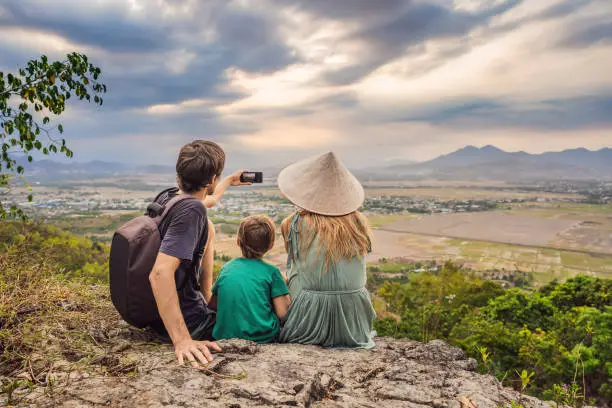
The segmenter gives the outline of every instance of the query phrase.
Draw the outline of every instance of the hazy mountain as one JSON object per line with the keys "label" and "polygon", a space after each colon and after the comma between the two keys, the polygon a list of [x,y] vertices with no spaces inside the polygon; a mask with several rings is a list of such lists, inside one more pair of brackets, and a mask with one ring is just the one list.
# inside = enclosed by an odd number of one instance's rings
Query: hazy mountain
{"label": "hazy mountain", "polygon": [[43,160],[28,162],[25,157],[20,157],[16,159],[18,165],[22,165],[25,169],[26,177],[29,181],[54,180],[63,180],[100,178],[109,177],[127,172],[128,167],[123,164],[99,161],[95,161],[83,163],[79,162],[69,162],[65,163],[48,160]]}
{"label": "hazy mountain", "polygon": [[499,160],[504,160],[511,156],[522,157],[527,153],[509,153],[490,145],[480,148],[472,146],[467,146],[447,155],[443,155],[433,160],[420,164],[432,167],[467,166],[477,164],[487,163]]}
{"label": "hazy mountain", "polygon": [[175,173],[175,167],[171,166],[161,165],[150,165],[148,166],[140,166],[135,169],[137,173],[156,174],[169,174],[171,175]]}
{"label": "hazy mountain", "polygon": [[[531,154],[524,152],[506,152],[494,146],[481,147],[467,146],[456,151],[422,163],[415,163],[408,160],[395,159],[352,169],[361,180],[401,180],[405,179],[474,180],[525,181],[562,179],[573,180],[612,179],[612,148],[606,148],[595,151],[582,148],[539,154]],[[119,163],[96,161],[84,163],[74,162],[62,163],[49,160],[36,161],[29,163],[23,158],[19,158],[17,162],[26,168],[26,176],[29,181],[56,181],[149,175],[173,177],[175,171],[174,166],[165,165],[129,166]],[[264,172],[264,178],[275,179],[283,165],[250,170]],[[223,174],[229,174],[235,170],[228,168]]]}
{"label": "hazy mountain", "polygon": [[[30,162],[24,157],[19,157],[16,161],[25,168],[26,179],[30,182],[38,181],[47,183],[52,182],[72,181],[119,178],[138,180],[148,178],[142,176],[150,176],[167,178],[173,181],[175,174],[175,167],[171,165],[148,165],[132,166],[114,162],[95,161],[87,162],[58,162],[50,160],[42,160]],[[253,171],[263,171],[266,179],[275,179],[282,167],[270,167],[253,169]],[[230,174],[239,169],[225,168],[224,175]]]}
{"label": "hazy mountain", "polygon": [[606,148],[596,151],[588,150],[584,148],[538,154],[531,154],[524,152],[506,152],[494,146],[487,146],[480,148],[472,146],[467,146],[456,151],[429,161],[412,165],[389,166],[383,170],[372,173],[369,178],[403,179],[426,178],[454,180],[494,180],[515,181],[564,179],[573,180],[596,179],[612,179],[612,149]]}

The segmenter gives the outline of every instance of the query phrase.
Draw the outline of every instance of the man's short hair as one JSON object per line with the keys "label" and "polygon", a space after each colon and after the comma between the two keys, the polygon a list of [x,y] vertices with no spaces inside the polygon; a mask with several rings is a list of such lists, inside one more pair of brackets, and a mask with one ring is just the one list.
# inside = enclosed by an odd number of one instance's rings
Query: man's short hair
{"label": "man's short hair", "polygon": [[179,188],[186,193],[194,193],[211,184],[214,176],[220,177],[225,164],[225,154],[221,147],[215,143],[210,141],[196,140],[184,146],[180,150],[176,166]]}
{"label": "man's short hair", "polygon": [[238,231],[238,240],[243,257],[249,259],[259,259],[274,246],[276,234],[276,230],[274,222],[268,217],[264,216],[251,216],[244,219],[240,225]]}

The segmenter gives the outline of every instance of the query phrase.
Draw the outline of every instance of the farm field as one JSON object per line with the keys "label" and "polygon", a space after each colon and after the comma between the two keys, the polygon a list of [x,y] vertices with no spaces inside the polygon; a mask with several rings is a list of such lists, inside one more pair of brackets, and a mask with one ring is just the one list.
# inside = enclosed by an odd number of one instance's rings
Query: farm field
{"label": "farm field", "polygon": [[454,200],[480,200],[484,199],[499,200],[510,200],[514,199],[527,200],[538,198],[543,199],[559,199],[557,200],[577,198],[579,196],[572,194],[567,194],[513,190],[488,189],[484,188],[465,188],[419,187],[403,188],[391,187],[387,188],[373,187],[368,187],[366,190],[366,197],[374,197],[383,195],[392,196],[406,196],[423,199]]}
{"label": "farm field", "polygon": [[[374,210],[366,214],[374,232],[373,253],[367,257],[371,265],[379,264],[381,259],[403,259],[417,262],[451,260],[481,271],[496,270],[534,272],[538,281],[542,282],[583,272],[612,277],[612,205],[577,204],[579,196],[526,190],[511,185],[461,184],[396,184],[392,186],[382,182],[366,184],[366,197],[401,197],[431,200],[505,200],[497,211],[457,212],[446,214],[426,214]],[[43,200],[100,200],[100,209],[87,211],[76,208],[70,213],[49,219],[55,225],[99,241],[109,242],[113,232],[119,225],[142,211],[156,191],[130,190],[109,183],[99,185],[82,183],[55,188],[34,186],[34,195]],[[275,186],[259,186],[242,189],[231,190],[209,214],[217,226],[216,250],[218,255],[241,256],[235,241],[235,230],[241,218],[251,213],[264,213],[272,215],[277,222],[293,210],[279,199],[280,193]],[[284,269],[286,257],[282,239],[279,234],[275,247],[267,257],[268,261]],[[106,200],[127,200],[134,201],[127,209],[113,208]],[[527,200],[522,202],[507,202],[516,199]]]}
{"label": "farm field", "polygon": [[[558,200],[575,199],[581,196],[574,194],[527,191],[510,187],[504,188],[487,188],[486,185],[469,187],[417,186],[388,186],[373,184],[366,184],[365,189],[365,193],[366,197],[390,196],[407,197],[412,197],[422,199],[455,200],[480,200],[484,199],[499,200],[510,200],[515,199],[526,200],[539,199]],[[266,186],[265,188],[259,187],[252,187],[252,191],[268,196],[280,196],[280,192],[276,186]]]}
{"label": "farm field", "polygon": [[602,254],[593,254],[548,248],[524,246],[469,240],[427,236],[405,233],[395,233],[386,231],[374,230],[375,239],[374,251],[369,258],[370,263],[378,263],[382,259],[406,258],[415,261],[437,261],[450,260],[464,265],[475,270],[486,271],[492,270],[532,272],[536,280],[542,284],[556,278],[564,278],[581,273],[591,274],[602,277],[612,278],[612,255]]}
{"label": "farm field", "polygon": [[612,209],[608,206],[597,206],[577,204],[550,205],[546,204],[531,204],[527,206],[516,207],[507,212],[497,212],[415,216],[410,214],[403,218],[399,215],[389,216],[375,216],[374,234],[375,238],[374,250],[369,259],[372,264],[384,258],[389,259],[404,257],[416,261],[449,260],[461,263],[476,270],[496,270],[533,272],[537,282],[546,282],[556,278],[563,278],[581,273],[588,273],[603,277],[612,277]]}
{"label": "farm field", "polygon": [[531,217],[527,215],[516,215],[503,212],[483,212],[481,213],[463,213],[430,215],[422,216],[416,219],[400,220],[382,227],[385,231],[438,236],[521,245],[536,246],[547,246],[559,234],[579,224],[580,220],[562,219],[552,219]]}

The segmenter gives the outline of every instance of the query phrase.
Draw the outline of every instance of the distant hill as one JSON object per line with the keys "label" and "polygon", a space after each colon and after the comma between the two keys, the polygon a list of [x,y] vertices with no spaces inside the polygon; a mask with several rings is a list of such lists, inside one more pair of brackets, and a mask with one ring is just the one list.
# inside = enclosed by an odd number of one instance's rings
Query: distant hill
{"label": "distant hill", "polygon": [[[530,154],[523,151],[517,152],[506,152],[494,146],[489,145],[482,147],[468,146],[426,162],[416,163],[408,160],[394,159],[352,169],[360,180],[425,180],[429,179],[473,181],[483,180],[516,181],[574,180],[612,180],[612,148],[605,148],[595,151],[582,148],[538,154]],[[76,162],[62,163],[49,160],[42,160],[29,163],[23,157],[17,161],[26,168],[26,178],[30,181],[55,181],[91,179],[145,175],[160,175],[173,177],[175,171],[174,166],[166,165],[130,166],[119,163],[99,161],[82,163]],[[282,166],[268,166],[256,169],[264,172],[264,176],[269,180],[276,178]],[[228,168],[224,173],[229,174],[235,170]]]}
{"label": "distant hill", "polygon": [[125,173],[129,168],[125,164],[100,161],[93,161],[84,163],[76,162],[63,163],[50,160],[42,160],[29,162],[24,157],[16,159],[17,163],[23,166],[26,170],[26,178],[31,181],[42,180],[61,180],[102,178]]}
{"label": "distant hill", "polygon": [[522,151],[518,152],[507,152],[491,145],[480,148],[468,146],[451,153],[426,162],[409,165],[393,165],[374,172],[368,177],[380,179],[429,179],[452,180],[493,180],[510,181],[551,180],[560,179],[573,180],[612,179],[612,149],[606,148],[595,151],[588,150],[583,148],[539,154],[530,154]]}
{"label": "distant hill", "polygon": [[[174,179],[176,170],[174,166],[170,165],[141,165],[137,166],[124,164],[115,162],[95,161],[85,162],[69,162],[63,163],[50,160],[42,160],[29,162],[23,156],[17,159],[17,164],[21,165],[25,168],[26,178],[29,182],[52,182],[71,181],[92,180],[118,177],[127,178],[137,178],[140,176],[160,176]],[[268,179],[276,177],[280,171],[279,167],[256,168],[255,170],[264,172],[264,177]],[[230,174],[236,170],[232,168],[226,168],[224,175]]]}

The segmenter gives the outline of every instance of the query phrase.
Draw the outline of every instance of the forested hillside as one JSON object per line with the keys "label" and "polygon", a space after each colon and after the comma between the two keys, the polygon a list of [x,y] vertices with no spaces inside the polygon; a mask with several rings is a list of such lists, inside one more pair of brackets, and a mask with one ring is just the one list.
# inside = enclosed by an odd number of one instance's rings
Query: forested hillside
{"label": "forested hillside", "polygon": [[399,318],[387,318],[376,322],[377,335],[412,339],[426,342],[436,339],[442,339],[460,347],[479,361],[481,372],[494,374],[504,383],[519,389],[524,386],[531,393],[545,399],[559,401],[575,406],[597,401],[601,403],[612,400],[612,300],[610,296],[612,281],[583,275],[561,282],[555,281],[537,290],[514,289],[505,290],[499,283],[482,280],[479,276],[447,262],[439,273],[426,272],[412,275],[407,284],[385,282],[376,293],[385,300],[389,312],[396,314]]}

